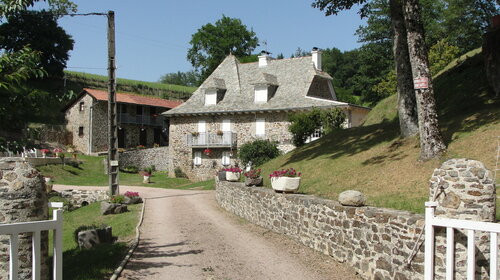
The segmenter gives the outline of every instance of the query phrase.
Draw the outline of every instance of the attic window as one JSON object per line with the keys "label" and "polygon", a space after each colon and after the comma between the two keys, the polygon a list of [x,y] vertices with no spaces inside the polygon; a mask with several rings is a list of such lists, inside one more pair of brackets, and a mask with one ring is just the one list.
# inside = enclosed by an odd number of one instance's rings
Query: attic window
{"label": "attic window", "polygon": [[206,89],[205,92],[205,106],[215,105],[222,101],[226,90],[222,89]]}
{"label": "attic window", "polygon": [[265,103],[269,101],[274,95],[277,89],[277,86],[269,85],[256,85],[255,88],[255,93],[254,102],[257,103]]}

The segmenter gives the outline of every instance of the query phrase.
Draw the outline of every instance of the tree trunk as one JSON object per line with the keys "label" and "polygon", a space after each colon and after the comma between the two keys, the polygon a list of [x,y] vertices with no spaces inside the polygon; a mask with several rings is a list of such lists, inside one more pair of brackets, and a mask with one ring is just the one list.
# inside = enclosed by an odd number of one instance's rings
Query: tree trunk
{"label": "tree trunk", "polygon": [[393,50],[395,61],[395,66],[397,81],[398,103],[398,110],[401,136],[405,138],[417,135],[419,131],[418,128],[418,119],[415,93],[413,87],[413,80],[410,61],[409,57],[407,40],[406,35],[406,29],[404,21],[403,8],[400,0],[390,0],[390,9],[391,21],[394,34],[393,41]]}
{"label": "tree trunk", "polygon": [[[427,160],[441,155],[446,151],[446,147],[443,141],[439,128],[436,106],[432,84],[432,78],[429,70],[427,50],[425,45],[423,25],[421,20],[418,0],[403,0],[405,24],[406,23],[408,47],[414,83],[415,92],[417,104],[420,141],[420,147],[421,151],[420,156],[420,160]],[[415,83],[416,78],[420,80],[420,84]]]}

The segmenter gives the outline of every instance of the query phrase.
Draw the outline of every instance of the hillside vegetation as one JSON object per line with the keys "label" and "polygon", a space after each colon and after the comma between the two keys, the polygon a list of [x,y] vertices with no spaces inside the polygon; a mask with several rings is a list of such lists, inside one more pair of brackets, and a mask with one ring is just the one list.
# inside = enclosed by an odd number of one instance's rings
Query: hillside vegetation
{"label": "hillside vegetation", "polygon": [[[491,171],[495,167],[497,140],[500,135],[500,102],[488,95],[482,57],[478,51],[470,53],[454,62],[454,66],[434,77],[434,84],[441,128],[449,152],[441,159],[424,162],[419,162],[419,142],[417,138],[407,139],[399,139],[399,128],[397,116],[397,96],[391,96],[383,100],[370,112],[363,126],[345,130],[336,131],[316,141],[262,165],[263,174],[269,174],[274,170],[291,167],[303,172],[300,192],[337,200],[338,193],[350,189],[359,190],[367,195],[369,205],[399,209],[422,213],[424,209],[424,203],[428,197],[429,180],[434,168],[439,167],[441,163],[450,158],[468,158],[482,161]],[[266,185],[271,185],[266,177]]]}

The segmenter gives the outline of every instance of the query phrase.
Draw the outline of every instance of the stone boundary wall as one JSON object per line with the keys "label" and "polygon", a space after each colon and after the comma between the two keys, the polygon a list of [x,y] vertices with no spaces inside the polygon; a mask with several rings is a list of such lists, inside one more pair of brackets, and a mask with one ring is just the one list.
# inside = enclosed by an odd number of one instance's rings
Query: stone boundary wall
{"label": "stone boundary wall", "polygon": [[[51,164],[62,164],[62,162],[60,158],[56,157],[49,157],[45,158],[41,157],[35,158],[29,157],[24,158],[24,160],[34,167]],[[71,158],[64,158],[64,160],[65,164],[69,164],[70,162],[74,162],[78,160]]]}
{"label": "stone boundary wall", "polygon": [[[287,235],[309,247],[331,256],[336,260],[353,266],[364,279],[423,279],[424,265],[423,245],[408,268],[406,264],[407,259],[411,253],[424,224],[424,216],[403,211],[370,207],[353,207],[343,206],[336,201],[321,199],[313,196],[293,194],[278,194],[268,188],[245,187],[243,183],[235,183],[218,181],[216,188],[216,199],[220,206],[238,216],[258,225],[272,230],[278,233]],[[443,259],[436,259],[436,264],[442,263]]]}
{"label": "stone boundary wall", "polygon": [[107,190],[65,190],[60,192],[60,196],[70,201],[73,206],[80,207],[85,206],[94,202],[108,200],[109,196]]}
{"label": "stone boundary wall", "polygon": [[119,164],[121,168],[128,166],[135,166],[141,169],[147,167],[154,165],[158,171],[168,171],[168,156],[169,158],[168,145],[163,147],[133,150],[120,153],[119,158]]}

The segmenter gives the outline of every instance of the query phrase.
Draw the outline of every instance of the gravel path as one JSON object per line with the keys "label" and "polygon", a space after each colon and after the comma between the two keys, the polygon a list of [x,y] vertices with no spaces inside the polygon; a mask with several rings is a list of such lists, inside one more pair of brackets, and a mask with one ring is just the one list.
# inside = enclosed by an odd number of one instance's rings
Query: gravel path
{"label": "gravel path", "polygon": [[[147,198],[144,221],[141,230],[141,240],[139,245],[122,274],[121,279],[279,279],[360,279],[355,274],[353,269],[334,261],[329,257],[312,250],[284,236],[273,233],[226,212],[216,204],[213,191],[178,190],[120,186],[121,192],[130,191],[138,191],[142,197]],[[88,189],[93,187],[54,186],[56,190],[67,189]]]}

